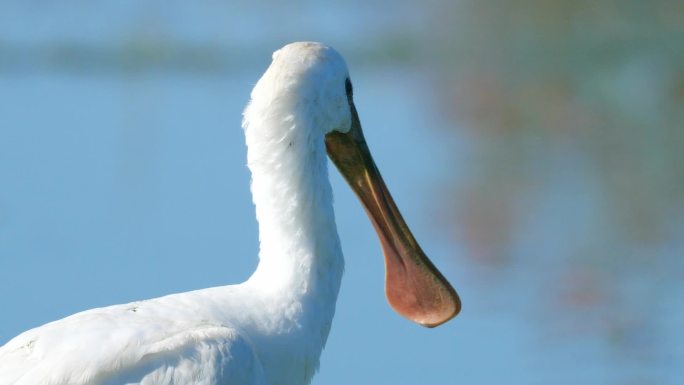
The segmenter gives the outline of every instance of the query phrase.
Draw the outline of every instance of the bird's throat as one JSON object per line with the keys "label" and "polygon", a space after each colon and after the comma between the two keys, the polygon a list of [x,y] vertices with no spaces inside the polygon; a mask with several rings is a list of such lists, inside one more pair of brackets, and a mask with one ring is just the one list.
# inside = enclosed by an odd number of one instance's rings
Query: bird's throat
{"label": "bird's throat", "polygon": [[323,135],[318,133],[323,131],[310,126],[311,122],[300,121],[290,116],[279,121],[261,120],[248,122],[245,126],[248,149],[248,165],[252,173],[252,192],[259,226],[260,248],[258,269],[250,280],[260,281],[258,287],[274,298],[274,305],[292,307],[281,314],[293,317],[316,317],[303,322],[315,329],[325,329],[325,337],[333,315],[343,269],[343,259],[333,211],[332,192],[328,177],[328,167]]}

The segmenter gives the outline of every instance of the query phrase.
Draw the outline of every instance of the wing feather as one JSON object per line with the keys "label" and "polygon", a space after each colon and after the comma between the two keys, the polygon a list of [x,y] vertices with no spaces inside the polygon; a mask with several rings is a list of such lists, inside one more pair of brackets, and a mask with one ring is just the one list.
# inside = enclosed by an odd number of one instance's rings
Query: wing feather
{"label": "wing feather", "polygon": [[113,307],[95,309],[71,316],[28,331],[18,336],[0,348],[0,385],[117,385],[121,384],[154,385],[188,384],[199,385],[258,384],[264,382],[261,364],[248,338],[233,327],[193,319],[160,317],[156,311],[147,316],[138,313],[123,305]]}

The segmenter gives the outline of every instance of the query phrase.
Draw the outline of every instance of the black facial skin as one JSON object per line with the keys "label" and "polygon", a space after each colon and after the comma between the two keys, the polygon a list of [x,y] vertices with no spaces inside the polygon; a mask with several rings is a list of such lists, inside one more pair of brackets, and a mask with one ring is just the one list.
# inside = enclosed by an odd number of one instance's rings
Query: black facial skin
{"label": "black facial skin", "polygon": [[352,84],[349,78],[346,78],[345,83],[345,87],[346,93],[350,107],[353,103],[353,89]]}

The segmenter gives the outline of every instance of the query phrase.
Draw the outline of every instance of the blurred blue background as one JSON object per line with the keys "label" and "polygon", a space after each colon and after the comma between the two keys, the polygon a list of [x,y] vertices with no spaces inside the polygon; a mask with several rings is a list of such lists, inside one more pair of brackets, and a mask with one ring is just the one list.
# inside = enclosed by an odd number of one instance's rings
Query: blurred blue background
{"label": "blurred blue background", "polygon": [[271,52],[292,41],[313,40],[333,45],[347,58],[367,139],[394,197],[423,247],[459,291],[465,306],[461,315],[444,326],[428,331],[394,315],[384,300],[381,250],[370,224],[354,196],[335,171],[331,171],[340,234],[347,264],[334,325],[314,384],[679,384],[684,362],[684,130],[684,5],[674,1],[460,1],[388,2],[352,0],[336,4],[308,1],[279,2],[85,1],[60,2],[4,0],[0,10],[0,344],[27,329],[85,309],[242,281],[250,275],[257,263],[258,234],[250,196],[241,115],[251,89],[269,63]]}

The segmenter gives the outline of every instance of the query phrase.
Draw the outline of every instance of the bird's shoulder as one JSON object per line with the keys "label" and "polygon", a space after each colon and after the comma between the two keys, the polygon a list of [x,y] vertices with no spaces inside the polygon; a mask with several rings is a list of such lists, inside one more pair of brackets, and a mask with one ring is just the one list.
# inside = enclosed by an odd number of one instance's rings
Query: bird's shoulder
{"label": "bird's shoulder", "polygon": [[168,300],[136,302],[85,311],[22,333],[0,348],[0,385],[49,384],[83,385],[88,384],[138,384],[142,383],[158,385],[184,383],[192,384],[259,383],[262,376],[260,363],[248,337],[236,327],[193,316],[181,306],[170,306]]}

